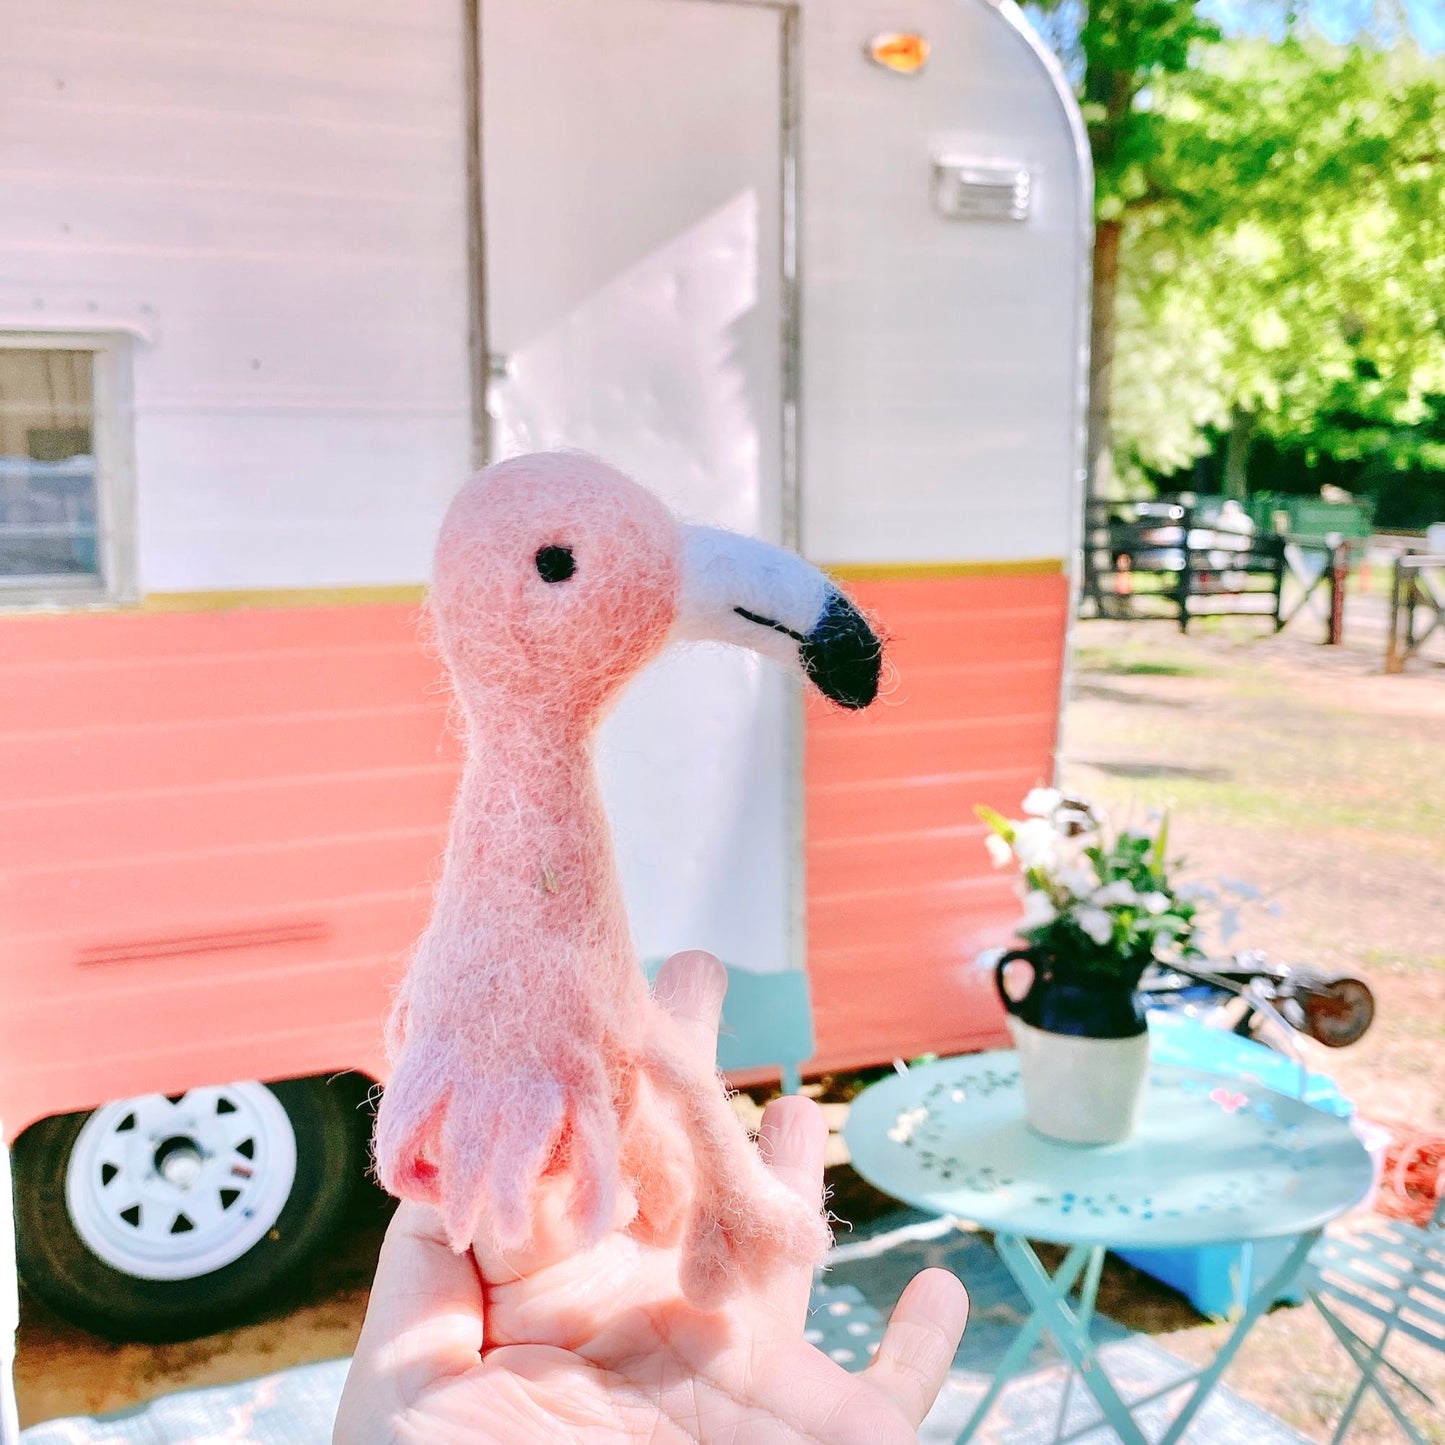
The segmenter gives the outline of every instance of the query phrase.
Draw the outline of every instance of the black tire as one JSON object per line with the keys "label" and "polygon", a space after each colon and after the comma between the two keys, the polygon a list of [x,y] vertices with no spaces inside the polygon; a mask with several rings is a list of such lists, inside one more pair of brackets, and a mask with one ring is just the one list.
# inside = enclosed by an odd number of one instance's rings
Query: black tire
{"label": "black tire", "polygon": [[177,1279],[144,1279],[117,1269],[93,1253],[77,1231],[66,1202],[66,1178],[70,1155],[89,1113],[54,1116],[32,1125],[14,1143],[13,1158],[18,1266],[22,1282],[31,1293],[64,1319],[113,1341],[171,1342],[191,1339],[231,1326],[281,1302],[336,1224],[362,1168],[363,1130],[348,1079],[330,1081],[312,1078],[266,1085],[287,1114],[296,1138],[295,1177],[286,1200],[270,1230],[241,1256],[209,1273]]}
{"label": "black tire", "polygon": [[1363,980],[1347,976],[1330,979],[1319,991],[1308,994],[1301,1001],[1306,1030],[1310,1037],[1330,1048],[1344,1048],[1356,1042],[1372,1027],[1376,1012],[1376,1004],[1372,990]]}

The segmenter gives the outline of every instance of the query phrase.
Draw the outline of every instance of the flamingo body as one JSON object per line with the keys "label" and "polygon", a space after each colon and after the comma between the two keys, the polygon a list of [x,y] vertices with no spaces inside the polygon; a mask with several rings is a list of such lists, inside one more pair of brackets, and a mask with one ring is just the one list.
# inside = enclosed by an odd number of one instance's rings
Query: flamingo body
{"label": "flamingo body", "polygon": [[[569,1181],[569,1214],[584,1245],[613,1227],[622,1197],[638,1234],[668,1241],[684,1235],[683,1287],[697,1305],[717,1304],[743,1279],[762,1280],[780,1260],[820,1260],[831,1242],[824,1220],[766,1172],[727,1100],[711,1059],[690,1058],[677,1026],[650,994],[631,941],[591,749],[596,729],[627,681],[675,635],[704,635],[709,614],[767,652],[805,632],[726,602],[730,583],[718,551],[762,545],[682,527],[652,494],[600,462],[576,455],[542,454],[499,463],[468,482],[447,513],[436,550],[431,610],[464,721],[466,756],[434,909],[400,989],[387,1030],[392,1073],[378,1112],[375,1147],[378,1177],[392,1193],[436,1206],[458,1251],[479,1241],[504,1253],[531,1240],[537,1192],[546,1179]],[[826,612],[837,592],[814,572],[783,599],[802,627],[809,609]]]}

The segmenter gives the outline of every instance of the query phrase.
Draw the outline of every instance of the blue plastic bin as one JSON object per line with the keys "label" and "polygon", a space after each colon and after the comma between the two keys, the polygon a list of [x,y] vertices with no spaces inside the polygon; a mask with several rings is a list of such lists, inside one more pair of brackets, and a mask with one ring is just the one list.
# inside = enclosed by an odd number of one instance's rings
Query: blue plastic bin
{"label": "blue plastic bin", "polygon": [[[1329,1077],[1314,1072],[1303,1075],[1300,1066],[1264,1045],[1206,1025],[1198,1019],[1176,1011],[1154,1010],[1149,1015],[1152,1059],[1159,1062],[1202,1069],[1257,1083],[1347,1119],[1354,1115],[1354,1108]],[[1243,1310],[1256,1287],[1280,1266],[1297,1237],[1287,1237],[1189,1249],[1113,1251],[1119,1258],[1181,1292],[1205,1315],[1227,1318]],[[1304,1290],[1291,1281],[1279,1294],[1277,1299],[1296,1304],[1302,1300]]]}

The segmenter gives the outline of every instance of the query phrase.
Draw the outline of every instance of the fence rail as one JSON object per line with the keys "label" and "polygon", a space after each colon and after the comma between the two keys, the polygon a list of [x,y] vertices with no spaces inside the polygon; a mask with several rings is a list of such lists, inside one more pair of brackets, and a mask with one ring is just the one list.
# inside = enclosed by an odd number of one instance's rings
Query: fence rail
{"label": "fence rail", "polygon": [[1203,516],[1188,502],[1163,500],[1143,503],[1097,502],[1089,504],[1084,537],[1082,607],[1101,617],[1173,619],[1184,631],[1196,618],[1223,615],[1257,616],[1282,629],[1326,588],[1329,641],[1339,641],[1350,544],[1340,540],[1253,532],[1247,524],[1230,526],[1217,516]]}

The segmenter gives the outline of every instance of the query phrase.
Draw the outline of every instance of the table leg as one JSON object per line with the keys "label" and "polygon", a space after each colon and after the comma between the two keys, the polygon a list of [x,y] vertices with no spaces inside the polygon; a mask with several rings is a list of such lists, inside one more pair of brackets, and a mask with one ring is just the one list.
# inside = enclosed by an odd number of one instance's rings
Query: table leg
{"label": "table leg", "polygon": [[[1017,1374],[1045,1327],[1045,1318],[1036,1305],[1033,1312],[1012,1341],[985,1394],[969,1418],[958,1438],[961,1442],[970,1439],[996,1401],[1007,1382]],[[1052,1282],[1047,1281],[1047,1293],[1055,1300],[1064,1298],[1074,1286],[1093,1252],[1088,1246],[1076,1246],[1068,1252]],[[1025,1292],[1032,1304],[1032,1297],[1026,1288]]]}
{"label": "table leg", "polygon": [[[1029,1243],[1020,1237],[999,1235],[994,1245],[1017,1281],[1061,1351],[1079,1375],[1124,1445],[1148,1445],[1147,1438],[1134,1422],[1129,1409],[1100,1366],[1089,1329],[1066,1304],[1067,1289],[1059,1290],[1057,1276],[1052,1282]],[[1103,1247],[1095,1247],[1102,1257]]]}
{"label": "table leg", "polygon": [[1316,1230],[1300,1236],[1283,1261],[1262,1286],[1254,1291],[1245,1310],[1211,1364],[1196,1376],[1194,1388],[1158,1445],[1174,1445],[1178,1440],[1223,1374],[1254,1324],[1263,1313],[1271,1307],[1285,1286],[1292,1280],[1319,1237],[1320,1231]]}
{"label": "table leg", "polygon": [[[1087,1331],[1091,1329],[1092,1318],[1106,1250],[1097,1246],[1091,1251],[1080,1294],[1078,1317],[1082,1327]],[[1071,1400],[1074,1375],[1074,1370],[1070,1366],[1066,1372],[1054,1433],[1054,1445],[1058,1445],[1064,1438],[1063,1433]]]}

